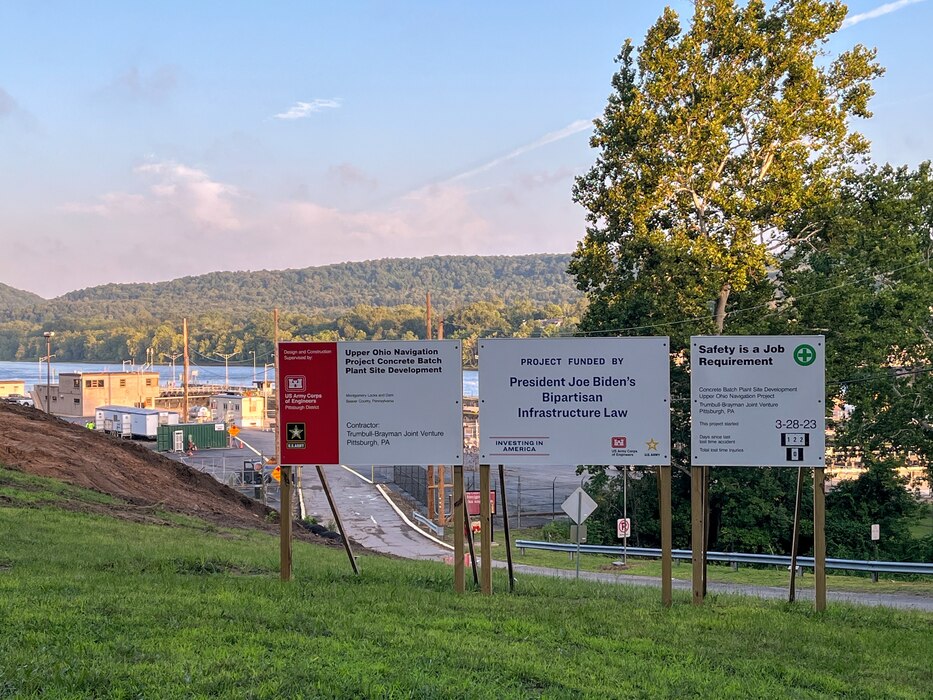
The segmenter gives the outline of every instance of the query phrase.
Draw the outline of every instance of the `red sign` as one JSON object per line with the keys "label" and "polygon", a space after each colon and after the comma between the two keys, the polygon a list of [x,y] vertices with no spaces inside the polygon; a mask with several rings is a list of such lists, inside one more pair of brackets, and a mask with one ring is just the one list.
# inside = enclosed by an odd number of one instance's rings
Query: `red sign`
{"label": "red sign", "polygon": [[339,464],[338,398],[337,375],[337,343],[332,343],[279,344],[278,371],[286,380],[279,394],[279,439],[282,464]]}
{"label": "red sign", "polygon": [[618,437],[612,437],[611,442],[611,447],[617,449],[625,449],[627,446],[627,438],[623,436]]}
{"label": "red sign", "polygon": [[[481,491],[466,491],[466,502],[468,515],[473,516],[481,515]],[[496,514],[496,491],[490,491],[490,502],[491,514]]]}

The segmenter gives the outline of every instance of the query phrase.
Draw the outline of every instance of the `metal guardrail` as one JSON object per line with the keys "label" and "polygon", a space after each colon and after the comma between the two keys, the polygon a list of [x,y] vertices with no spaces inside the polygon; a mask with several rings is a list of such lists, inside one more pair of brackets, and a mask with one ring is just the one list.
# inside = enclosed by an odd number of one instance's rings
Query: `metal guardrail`
{"label": "metal guardrail", "polygon": [[444,531],[443,527],[437,525],[417,511],[412,511],[412,516],[415,521],[431,530],[436,535],[443,538]]}
{"label": "metal guardrail", "polygon": [[[826,558],[826,568],[830,569],[882,573],[933,575],[933,563],[874,561]],[[789,555],[752,554],[735,552],[707,552],[708,560],[727,563],[737,566],[743,563],[790,567],[791,559]],[[622,556],[624,551],[629,556],[651,558],[661,558],[661,549],[655,548],[626,547],[605,545],[584,545],[580,544],[580,553]],[[570,543],[557,543],[523,540],[517,540],[515,546],[521,550],[530,549],[550,551],[575,552],[578,545]],[[676,549],[671,551],[674,559],[692,560],[692,550]],[[814,558],[797,556],[797,564],[801,567],[814,568]]]}

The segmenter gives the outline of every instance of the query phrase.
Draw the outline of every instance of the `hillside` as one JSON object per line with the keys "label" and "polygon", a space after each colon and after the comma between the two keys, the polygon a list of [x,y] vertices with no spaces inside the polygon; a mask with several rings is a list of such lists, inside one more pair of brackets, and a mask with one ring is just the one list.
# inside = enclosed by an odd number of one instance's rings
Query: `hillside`
{"label": "hillside", "polygon": [[17,289],[0,282],[0,311],[10,310],[30,305],[43,304],[46,300],[31,292]]}
{"label": "hillside", "polygon": [[509,301],[527,299],[537,303],[558,303],[578,300],[580,295],[566,271],[570,255],[541,255],[516,256],[454,256],[374,260],[278,271],[217,272],[153,284],[110,284],[71,292],[51,301],[47,307],[60,317],[80,317],[89,316],[118,318],[142,311],[157,317],[188,315],[213,310],[244,312],[277,307],[282,310],[329,316],[343,312],[358,305],[395,306],[406,304],[423,305],[426,292],[430,291],[435,304],[446,309],[493,297]]}
{"label": "hillside", "polygon": [[107,514],[134,520],[151,520],[153,508],[193,516],[219,525],[275,530],[273,510],[218,482],[210,476],[160,455],[145,447],[88,430],[31,408],[0,402],[0,464],[31,475],[48,477],[115,497],[131,504],[124,508],[109,506],[103,509]]}

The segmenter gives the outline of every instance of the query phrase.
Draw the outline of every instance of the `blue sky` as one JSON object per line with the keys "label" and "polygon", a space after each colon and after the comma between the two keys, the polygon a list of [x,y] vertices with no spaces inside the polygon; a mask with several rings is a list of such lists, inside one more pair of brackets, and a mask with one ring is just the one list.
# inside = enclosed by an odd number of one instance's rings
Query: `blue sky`
{"label": "blue sky", "polygon": [[[0,13],[0,282],[48,296],[108,282],[157,281],[218,270],[279,269],[388,257],[458,254],[510,254],[571,251],[583,234],[584,211],[570,200],[573,177],[587,170],[596,156],[587,144],[591,120],[603,110],[620,45],[629,36],[638,44],[666,3],[689,19],[691,3],[628,0],[572,2],[96,2],[3,1]],[[857,43],[876,47],[887,74],[875,84],[874,119],[857,125],[872,141],[875,160],[914,165],[933,156],[933,81],[930,77],[929,41],[933,30],[933,0],[851,1],[849,24],[829,42],[835,54]]]}

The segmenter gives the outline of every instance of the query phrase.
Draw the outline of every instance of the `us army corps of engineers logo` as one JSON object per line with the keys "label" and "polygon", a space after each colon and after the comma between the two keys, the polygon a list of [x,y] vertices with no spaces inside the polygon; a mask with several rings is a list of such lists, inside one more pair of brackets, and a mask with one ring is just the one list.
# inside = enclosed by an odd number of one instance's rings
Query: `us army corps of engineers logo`
{"label": "us army corps of engineers logo", "polygon": [[306,434],[305,423],[296,423],[286,423],[286,448],[291,449],[306,449]]}

